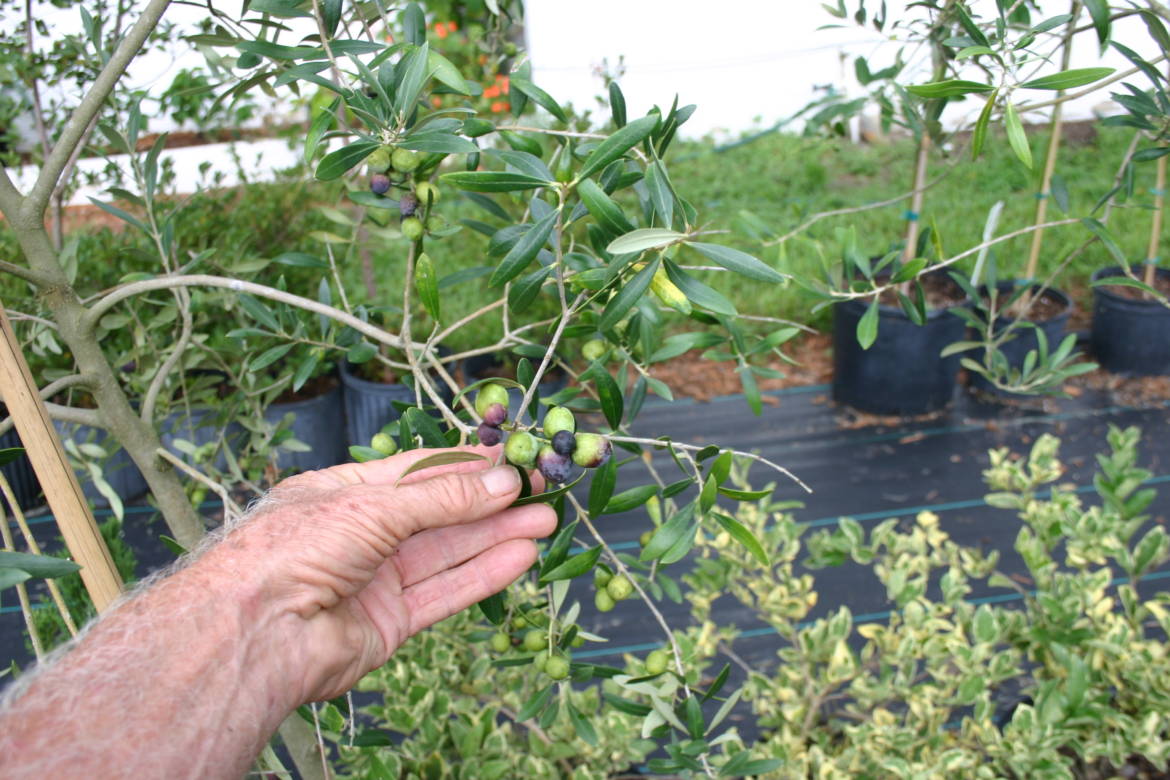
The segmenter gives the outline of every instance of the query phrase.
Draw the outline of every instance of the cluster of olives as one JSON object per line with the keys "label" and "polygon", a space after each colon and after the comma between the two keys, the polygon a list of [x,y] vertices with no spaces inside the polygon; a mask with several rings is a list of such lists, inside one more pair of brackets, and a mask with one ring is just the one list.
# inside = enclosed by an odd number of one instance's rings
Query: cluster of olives
{"label": "cluster of olives", "polygon": [[634,587],[628,577],[623,574],[614,575],[609,570],[600,567],[594,570],[594,584],[596,591],[594,600],[595,606],[600,612],[607,612],[613,609],[617,602],[628,598],[634,593]]}
{"label": "cluster of olives", "polygon": [[[612,447],[607,437],[594,433],[578,433],[573,412],[565,407],[553,407],[547,412],[543,422],[544,439],[528,431],[513,431],[505,444],[505,456],[510,463],[525,469],[537,468],[550,483],[564,483],[568,481],[573,464],[586,468],[596,468],[605,464],[612,455]],[[475,408],[483,421],[476,430],[480,443],[493,447],[503,439],[502,425],[507,421],[509,399],[507,390],[499,384],[487,383],[477,394]]]}
{"label": "cluster of olives", "polygon": [[399,212],[402,219],[401,230],[404,236],[412,241],[418,241],[427,230],[434,230],[444,227],[438,215],[428,216],[425,225],[418,215],[420,208],[427,209],[439,200],[439,189],[435,184],[425,180],[415,182],[412,191],[406,183],[423,162],[424,156],[417,152],[399,147],[380,146],[367,156],[366,163],[370,172],[370,191],[379,196],[385,196],[394,184],[389,173],[396,172],[404,176],[399,183],[406,191],[399,200]]}
{"label": "cluster of olives", "polygon": [[[518,635],[515,644],[523,651],[533,654],[533,663],[537,670],[554,680],[561,680],[569,677],[571,656],[568,647],[581,647],[585,640],[578,632],[572,631],[573,637],[570,642],[558,642],[556,634],[549,628],[531,627],[530,619],[518,614],[510,624],[514,632],[525,632]],[[501,654],[513,649],[513,636],[504,629],[490,637],[489,644],[494,652]],[[561,637],[568,636],[574,626],[562,632]]]}

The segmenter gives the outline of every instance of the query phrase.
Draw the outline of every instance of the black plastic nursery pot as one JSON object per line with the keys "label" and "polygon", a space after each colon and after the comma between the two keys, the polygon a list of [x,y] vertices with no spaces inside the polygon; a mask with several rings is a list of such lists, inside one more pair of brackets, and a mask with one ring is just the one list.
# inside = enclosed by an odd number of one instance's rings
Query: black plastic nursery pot
{"label": "black plastic nursery pot", "polygon": [[287,414],[294,414],[290,429],[293,437],[309,447],[309,451],[296,451],[278,450],[276,457],[276,466],[282,470],[290,468],[297,472],[327,468],[347,461],[345,427],[339,424],[345,414],[342,385],[338,383],[323,394],[308,399],[272,404],[265,412],[265,420],[273,424],[281,422]]}
{"label": "black plastic nursery pot", "polygon": [[[1091,348],[1096,359],[1103,368],[1113,373],[1133,376],[1170,375],[1170,309],[1157,301],[1126,295],[1133,292],[1140,296],[1141,292],[1134,288],[1111,288],[1107,286],[1095,286],[1093,290],[1094,299],[1091,335]],[[1093,280],[1124,275],[1122,269],[1115,266],[1099,270],[1092,276]],[[1156,269],[1157,276],[1163,280],[1170,280],[1170,269]]]}
{"label": "black plastic nursery pot", "polygon": [[[40,500],[41,491],[30,461],[26,454],[22,454],[14,460],[0,467],[0,471],[11,486],[17,502],[22,510],[27,511],[38,505]],[[0,449],[18,448],[23,446],[15,429],[12,429],[0,436]],[[0,418],[7,415],[0,409]]]}
{"label": "black plastic nursery pot", "polygon": [[[147,491],[148,486],[141,472],[129,456],[106,431],[84,425],[53,420],[54,425],[62,441],[71,440],[78,444],[91,442],[103,448],[109,456],[102,465],[102,477],[110,486],[118,497],[124,501],[136,498]],[[110,503],[97,489],[89,471],[78,469],[76,474],[84,495],[98,507],[106,507]]]}
{"label": "black plastic nursery pot", "polygon": [[929,310],[924,325],[915,325],[900,307],[879,305],[879,323],[876,340],[868,350],[862,349],[856,338],[857,324],[870,305],[870,301],[848,300],[834,306],[834,375],[831,394],[835,401],[865,412],[890,415],[916,415],[943,409],[953,397],[959,365],[959,356],[939,357],[946,345],[962,339],[966,324],[948,308]]}
{"label": "black plastic nursery pot", "polygon": [[[348,445],[369,446],[371,438],[387,424],[400,418],[400,413],[392,404],[396,401],[412,405],[416,399],[414,388],[402,383],[389,384],[370,381],[355,374],[355,367],[347,362],[343,362],[340,370],[343,389],[346,439]],[[444,382],[440,382],[435,385],[438,392],[448,403],[454,396]],[[445,348],[439,347],[440,354],[450,354]]]}
{"label": "black plastic nursery pot", "polygon": [[[1035,322],[1036,328],[1022,327],[1015,330],[1016,335],[999,346],[999,350],[1014,369],[1022,367],[1028,353],[1038,348],[1037,330],[1043,331],[1050,351],[1055,350],[1067,334],[1067,326],[1073,310],[1072,300],[1067,294],[1054,288],[1045,288],[1044,293],[1057,301],[1062,308],[1055,316]],[[968,378],[969,387],[982,393],[1010,399],[1028,399],[1034,396],[1001,390],[980,374],[969,371]],[[1005,300],[1019,283],[1014,280],[1004,280],[997,284],[1000,300]],[[996,333],[1018,320],[1000,312],[997,316]],[[974,351],[966,355],[978,362],[983,356]],[[1032,290],[1040,290],[1039,285]]]}

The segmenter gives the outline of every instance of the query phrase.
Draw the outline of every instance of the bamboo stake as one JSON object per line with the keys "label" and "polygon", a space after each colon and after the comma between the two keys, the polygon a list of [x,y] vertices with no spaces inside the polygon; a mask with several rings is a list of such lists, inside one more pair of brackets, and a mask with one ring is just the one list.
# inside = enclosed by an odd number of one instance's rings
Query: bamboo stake
{"label": "bamboo stake", "polygon": [[[1053,108],[1051,119],[1051,134],[1047,149],[1044,169],[1037,204],[1034,225],[1040,225],[1046,223],[1048,202],[1051,196],[1050,189],[1062,135],[1063,102],[1057,102]],[[1061,57],[1061,71],[1068,70],[1071,62],[1072,40],[1081,8],[1081,0],[1073,0],[1063,42]],[[1035,279],[1043,240],[1043,230],[1038,229],[1033,234],[1024,277],[1027,281]],[[1057,100],[1064,95],[1064,90],[1057,92]]]}
{"label": "bamboo stake", "polygon": [[5,311],[0,302],[0,391],[52,510],[73,559],[82,566],[81,576],[96,609],[102,612],[120,594],[122,583],[75,475],[45,408]]}
{"label": "bamboo stake", "polygon": [[1164,209],[1167,166],[1167,158],[1164,156],[1157,159],[1155,198],[1150,237],[1146,257],[1146,263],[1143,282],[1153,288],[1158,260]]}
{"label": "bamboo stake", "polygon": [[[29,635],[35,656],[38,662],[43,658],[44,650],[40,637],[35,625],[27,589],[24,583],[17,583],[16,588],[21,610]],[[3,550],[16,553],[14,542],[5,513],[0,509],[0,536],[3,542]],[[4,476],[0,473],[0,480],[5,480]]]}
{"label": "bamboo stake", "polygon": [[[6,478],[0,472],[0,492],[8,503],[25,540],[30,553],[41,556],[43,553],[29,527],[26,519],[16,499],[15,494]],[[66,605],[59,586],[53,578],[45,581],[46,585],[55,604],[71,636],[76,636],[78,632],[76,625]]]}

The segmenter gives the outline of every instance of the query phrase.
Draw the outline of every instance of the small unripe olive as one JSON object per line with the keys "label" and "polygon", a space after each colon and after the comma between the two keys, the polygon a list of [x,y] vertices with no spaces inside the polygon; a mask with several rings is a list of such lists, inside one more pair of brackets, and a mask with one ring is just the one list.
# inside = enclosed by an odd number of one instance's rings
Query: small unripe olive
{"label": "small unripe olive", "polygon": [[596,609],[600,612],[608,612],[615,608],[615,601],[604,588],[596,592],[594,601]]}
{"label": "small unripe olive", "polygon": [[549,677],[554,680],[561,680],[569,677],[570,667],[569,660],[559,654],[551,655],[545,663],[543,671]]}
{"label": "small unripe olive", "polygon": [[372,437],[370,447],[387,456],[392,455],[397,451],[398,447],[393,438],[385,432],[379,432]]}
{"label": "small unripe olive", "polygon": [[491,649],[497,653],[503,653],[511,648],[511,641],[509,637],[506,633],[500,632],[493,635],[490,640]]}
{"label": "small unripe olive", "polygon": [[537,455],[540,448],[539,441],[530,433],[521,431],[510,435],[505,445],[505,456],[509,462],[526,469],[534,468]]}
{"label": "small unripe olive", "polygon": [[594,585],[598,588],[604,588],[613,576],[611,572],[605,569],[599,567],[594,570]]}
{"label": "small unripe olive", "polygon": [[572,411],[565,407],[560,406],[556,406],[548,410],[543,421],[543,429],[546,436],[551,438],[557,433],[561,431],[568,431],[575,434],[576,428],[576,423],[574,415]]}
{"label": "small unripe olive", "polygon": [[518,52],[518,48],[515,43],[509,41],[504,44],[503,48],[504,54],[510,57],[515,56]]}
{"label": "small unripe olive", "polygon": [[539,671],[544,671],[546,664],[550,657],[550,652],[545,648],[536,654],[533,659],[533,666]]}
{"label": "small unripe olive", "polygon": [[647,530],[640,535],[639,540],[640,546],[645,547],[649,543],[654,533],[652,530]]}
{"label": "small unripe olive", "polygon": [[391,162],[395,170],[404,173],[409,173],[415,170],[419,165],[421,161],[420,155],[414,151],[401,148],[396,148],[391,155]]}
{"label": "small unripe olive", "polygon": [[528,620],[522,615],[516,615],[512,621],[512,626],[514,630],[519,630],[527,627],[529,624]]}
{"label": "small unripe olive", "polygon": [[391,152],[385,147],[378,147],[366,157],[365,161],[371,173],[380,174],[386,173],[391,168]]}
{"label": "small unripe olive", "polygon": [[410,217],[402,220],[400,228],[403,236],[412,241],[416,241],[423,236],[424,231],[423,224],[417,217]]}
{"label": "small unripe olive", "polygon": [[432,214],[426,219],[425,227],[428,232],[434,232],[439,231],[446,227],[447,223],[446,219],[440,214]]}
{"label": "small unripe olive", "polygon": [[523,642],[524,648],[531,652],[536,652],[547,647],[547,636],[545,632],[539,629],[531,629],[524,635]]}
{"label": "small unripe olive", "polygon": [[669,663],[669,655],[663,650],[659,649],[653,651],[647,656],[645,664],[647,673],[653,675],[661,674],[665,672]]}
{"label": "small unripe olive", "polygon": [[573,462],[584,468],[596,468],[605,464],[609,459],[612,449],[609,440],[603,436],[593,433],[577,433],[576,438],[576,444],[572,457]]}
{"label": "small unripe olive", "polygon": [[420,181],[415,186],[415,193],[420,203],[425,206],[429,204],[433,204],[438,202],[440,197],[440,192],[438,187],[434,184],[428,181]]}
{"label": "small unripe olive", "polygon": [[617,575],[610,580],[606,586],[606,591],[611,598],[615,601],[620,601],[629,597],[633,592],[633,586],[629,579],[624,575]]}
{"label": "small unripe olive", "polygon": [[585,643],[585,638],[579,634],[573,637],[573,639],[570,643],[571,647],[576,648],[583,646]]}
{"label": "small unripe olive", "polygon": [[600,339],[591,339],[584,344],[582,348],[582,354],[586,360],[593,361],[599,360],[605,355],[608,350],[606,342]]}
{"label": "small unripe olive", "polygon": [[476,395],[475,406],[476,412],[482,418],[486,417],[489,409],[494,405],[498,404],[507,409],[509,402],[509,395],[507,389],[500,385],[493,382],[481,386]]}

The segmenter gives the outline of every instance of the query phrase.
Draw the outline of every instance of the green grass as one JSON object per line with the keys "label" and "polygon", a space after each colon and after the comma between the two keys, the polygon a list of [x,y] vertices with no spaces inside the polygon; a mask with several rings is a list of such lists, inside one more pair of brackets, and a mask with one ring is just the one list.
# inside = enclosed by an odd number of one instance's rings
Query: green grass
{"label": "green grass", "polygon": [[[710,239],[752,252],[782,271],[805,277],[823,274],[823,262],[840,256],[840,230],[853,226],[865,252],[878,255],[900,245],[907,202],[821,221],[782,247],[763,247],[738,224],[741,211],[751,211],[778,233],[785,233],[814,212],[860,206],[904,193],[909,189],[914,148],[908,139],[875,146],[775,133],[721,152],[709,142],[678,143],[667,161],[677,191],[696,205],[704,228],[732,230]],[[205,193],[194,197],[178,223],[177,238],[187,253],[215,246],[205,270],[228,271],[249,260],[295,250],[323,256],[324,247],[308,234],[321,229],[345,233],[312,207],[346,204],[341,185],[295,182],[250,185],[241,193]],[[921,218],[938,233],[946,256],[978,244],[988,211],[997,200],[1006,201],[998,232],[1005,233],[1032,224],[1039,175],[1022,167],[1001,138],[991,138],[981,160],[932,154],[930,179],[950,170],[927,194]],[[1128,131],[1103,128],[1093,144],[1064,146],[1058,167],[1070,190],[1072,216],[1085,216],[1109,186],[1131,136]],[[101,231],[79,236],[82,287],[89,293],[112,285],[126,272],[158,270],[144,238]],[[378,238],[369,245],[376,295],[367,295],[361,257],[356,252],[342,258],[341,273],[352,302],[392,310],[401,305],[406,241]],[[767,286],[725,273],[709,273],[705,281],[730,296],[742,312],[793,319],[823,327],[828,313],[811,314],[816,298],[797,286]],[[1115,211],[1110,226],[1130,258],[1141,259],[1148,237],[1152,165],[1139,168],[1135,203]],[[487,238],[465,227],[459,234],[427,245],[440,278],[456,271],[497,262],[486,255]],[[447,323],[482,306],[490,297],[483,277],[444,289],[440,297]],[[1098,245],[1076,258],[1059,276],[1056,283],[1087,304],[1089,274],[1109,260]],[[258,273],[258,280],[315,298],[320,271],[271,265]],[[1084,227],[1075,225],[1047,231],[1041,263],[1043,276],[1090,235]],[[464,349],[497,340],[503,328],[498,313],[478,320],[448,340],[453,349]],[[1022,274],[1030,239],[1023,237],[999,245],[993,253],[1001,276]],[[503,224],[445,187],[440,210],[451,223],[469,217],[496,225]],[[7,301],[28,298],[24,285],[0,280],[0,293]],[[11,233],[0,226],[0,256],[13,257],[19,254]],[[414,336],[425,336],[432,324],[419,309]],[[1031,143],[1037,160],[1041,159],[1047,138],[1034,132]],[[208,325],[226,331],[239,323],[216,321]],[[398,315],[389,312],[387,322],[393,325]],[[1049,220],[1062,216],[1050,208]],[[551,314],[552,300],[542,304]]]}

